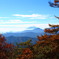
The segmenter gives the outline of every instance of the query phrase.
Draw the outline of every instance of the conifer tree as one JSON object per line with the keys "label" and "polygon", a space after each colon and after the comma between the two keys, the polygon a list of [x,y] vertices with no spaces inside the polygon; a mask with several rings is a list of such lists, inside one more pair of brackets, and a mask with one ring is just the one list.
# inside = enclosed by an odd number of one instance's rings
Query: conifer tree
{"label": "conifer tree", "polygon": [[58,8],[59,6],[59,0],[54,0],[53,4],[52,2],[49,2],[49,4],[51,7],[55,7]]}
{"label": "conifer tree", "polygon": [[[45,34],[41,36],[38,36],[38,40],[40,41],[38,41],[36,42],[38,43],[33,46],[34,50],[33,51],[35,52],[33,52],[35,56],[34,55],[35,58],[33,59],[59,59],[59,25],[55,25],[49,24],[50,28],[48,29],[43,30],[47,33],[50,33],[50,36],[49,34]],[[54,0],[54,3],[49,2],[50,6],[53,7],[59,7],[59,4],[56,2],[59,2],[59,0],[57,1],[58,0]],[[55,16],[58,20],[59,18],[59,17]]]}

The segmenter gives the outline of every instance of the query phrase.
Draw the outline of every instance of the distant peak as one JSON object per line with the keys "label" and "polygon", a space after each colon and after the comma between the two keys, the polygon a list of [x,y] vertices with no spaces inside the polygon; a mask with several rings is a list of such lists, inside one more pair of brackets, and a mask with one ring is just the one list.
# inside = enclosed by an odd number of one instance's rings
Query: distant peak
{"label": "distant peak", "polygon": [[37,30],[36,29],[38,30],[39,29],[43,30],[40,28],[36,28],[33,30]]}
{"label": "distant peak", "polygon": [[37,28],[39,27],[32,26],[30,27],[26,28],[30,30],[31,29],[32,30]]}

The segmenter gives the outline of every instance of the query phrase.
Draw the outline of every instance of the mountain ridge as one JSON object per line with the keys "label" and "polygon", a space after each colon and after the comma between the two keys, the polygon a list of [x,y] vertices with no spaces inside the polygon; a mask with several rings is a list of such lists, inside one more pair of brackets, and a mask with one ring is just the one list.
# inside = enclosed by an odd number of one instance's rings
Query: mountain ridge
{"label": "mountain ridge", "polygon": [[3,36],[5,36],[7,42],[9,43],[16,44],[18,41],[18,43],[28,41],[26,40],[32,39],[33,44],[34,43],[38,40],[37,37],[38,36],[43,35],[44,34],[44,30],[43,30],[39,28],[35,28],[31,30],[26,30],[22,32],[17,32],[13,33],[9,32],[10,33],[4,33]]}
{"label": "mountain ridge", "polygon": [[44,33],[44,30],[43,30],[39,28],[35,28],[31,30],[25,30],[21,32],[10,32],[2,34],[6,37],[11,36],[24,36],[33,37]]}

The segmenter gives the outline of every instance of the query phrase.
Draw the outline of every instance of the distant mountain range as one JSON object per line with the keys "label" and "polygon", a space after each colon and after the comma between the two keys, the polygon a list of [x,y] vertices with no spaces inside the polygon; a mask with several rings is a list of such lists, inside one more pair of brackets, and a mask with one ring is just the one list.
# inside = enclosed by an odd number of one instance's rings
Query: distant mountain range
{"label": "distant mountain range", "polygon": [[39,35],[44,34],[44,30],[36,27],[37,28],[34,27],[33,29],[25,30],[21,32],[12,32],[4,33],[3,35],[6,37],[13,36],[20,37],[24,36],[22,37],[32,37],[33,38],[39,36],[37,35],[41,36]]}
{"label": "distant mountain range", "polygon": [[13,43],[14,45],[17,41],[19,43],[20,42],[24,42],[30,39],[32,39],[33,43],[34,42],[37,40],[37,36],[43,35],[44,34],[44,30],[36,27],[31,27],[27,30],[25,30],[21,32],[17,32],[13,33],[11,32],[2,34],[6,37],[8,43]]}
{"label": "distant mountain range", "polygon": [[16,43],[26,42],[26,41],[31,39],[33,44],[37,43],[35,42],[39,40],[37,38],[25,37],[20,37],[8,36],[10,37],[6,37],[6,41],[7,43],[11,43],[15,45],[16,45]]}

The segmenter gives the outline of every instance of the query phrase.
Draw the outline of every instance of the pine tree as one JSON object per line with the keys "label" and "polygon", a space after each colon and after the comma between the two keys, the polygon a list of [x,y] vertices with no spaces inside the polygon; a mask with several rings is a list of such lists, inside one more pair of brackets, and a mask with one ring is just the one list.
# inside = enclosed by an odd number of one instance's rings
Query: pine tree
{"label": "pine tree", "polygon": [[[33,46],[34,51],[33,49],[34,53],[33,51],[34,55],[35,58],[33,59],[59,59],[59,25],[55,25],[49,24],[50,28],[48,29],[43,30],[47,33],[41,36],[39,36],[37,37],[39,41],[36,42],[38,43]],[[59,2],[59,1],[54,0],[54,3],[49,2],[50,6],[53,7],[59,7],[59,4],[56,2]],[[59,17],[55,16],[58,20],[59,18]]]}
{"label": "pine tree", "polygon": [[52,8],[53,7],[59,8],[59,0],[54,0],[53,4],[52,2],[49,2],[49,4]]}

